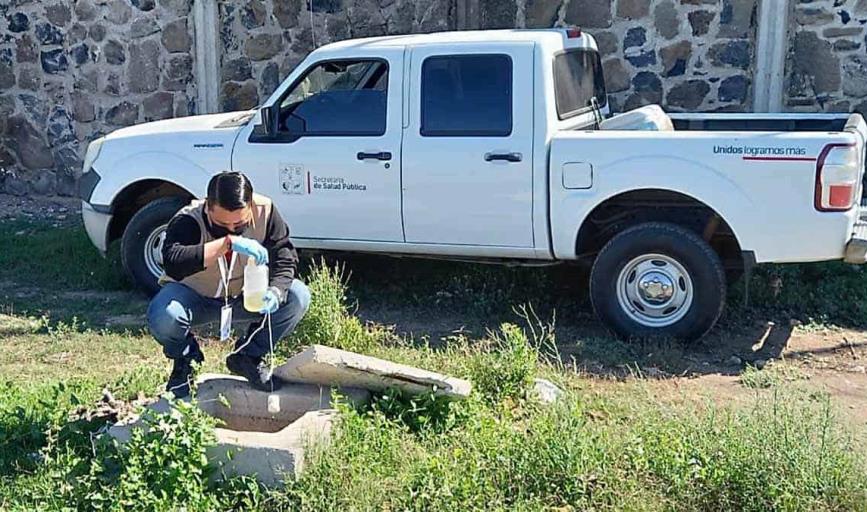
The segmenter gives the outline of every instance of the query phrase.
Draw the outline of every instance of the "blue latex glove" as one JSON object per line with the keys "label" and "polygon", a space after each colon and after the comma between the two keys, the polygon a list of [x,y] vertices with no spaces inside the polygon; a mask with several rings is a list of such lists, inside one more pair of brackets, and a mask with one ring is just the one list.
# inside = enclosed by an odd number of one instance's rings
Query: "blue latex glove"
{"label": "blue latex glove", "polygon": [[262,314],[268,313],[273,314],[279,308],[280,302],[279,294],[275,288],[269,287],[266,291],[263,297],[263,308],[259,312]]}
{"label": "blue latex glove", "polygon": [[253,239],[235,236],[234,235],[231,239],[233,251],[253,258],[258,265],[268,263],[268,251],[257,241]]}

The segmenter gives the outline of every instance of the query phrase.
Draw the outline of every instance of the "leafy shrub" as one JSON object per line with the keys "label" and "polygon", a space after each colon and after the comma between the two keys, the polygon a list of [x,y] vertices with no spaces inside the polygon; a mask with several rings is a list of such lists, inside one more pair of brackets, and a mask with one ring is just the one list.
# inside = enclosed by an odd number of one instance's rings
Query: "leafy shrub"
{"label": "leafy shrub", "polygon": [[196,406],[181,401],[168,413],[146,420],[150,428],[147,432],[140,430],[134,431],[126,452],[122,452],[123,472],[118,485],[120,506],[127,508],[141,502],[159,503],[163,499],[166,505],[184,503],[185,499],[202,493],[208,474],[206,448],[216,442],[213,432],[215,421]]}
{"label": "leafy shrub", "polygon": [[215,443],[213,431],[215,420],[200,410],[195,404],[178,401],[170,411],[165,413],[146,412],[143,416],[147,429],[134,429],[128,443],[121,447],[104,447],[103,458],[94,459],[91,474],[96,485],[85,494],[84,499],[90,508],[99,509],[115,508],[124,510],[145,509],[151,510],[184,508],[190,510],[213,510],[217,504],[206,492],[209,472],[206,448]]}
{"label": "leafy shrub", "polygon": [[530,344],[524,331],[514,324],[503,324],[498,332],[494,332],[479,346],[479,350],[470,359],[470,379],[478,393],[491,403],[497,403],[507,399],[519,400],[525,398],[532,384],[539,362],[539,351]]}
{"label": "leafy shrub", "polygon": [[64,427],[63,433],[67,434],[73,425],[67,424],[67,417],[69,410],[90,400],[95,396],[96,388],[92,383],[83,381],[70,384],[56,383],[24,388],[11,383],[6,383],[0,401],[0,475],[33,470],[41,459],[40,451],[48,444],[52,432],[60,431]]}
{"label": "leafy shrub", "polygon": [[449,429],[461,421],[465,409],[448,398],[436,396],[433,392],[416,395],[412,395],[402,392],[398,389],[392,389],[384,393],[374,396],[368,412],[373,415],[379,414],[399,424],[403,425],[412,432],[441,432]]}
{"label": "leafy shrub", "polygon": [[212,478],[215,468],[208,463],[207,448],[215,443],[214,429],[217,420],[204,413],[194,402],[176,401],[170,411],[163,413],[148,411],[142,416],[147,429],[134,429],[129,441],[123,446],[104,440],[100,445],[87,473],[77,477],[78,487],[75,491],[79,509],[106,510],[146,510],[150,511],[173,510],[198,511],[225,510],[257,506],[263,501],[263,489],[251,478],[232,478],[220,483]]}
{"label": "leafy shrub", "polygon": [[328,266],[324,261],[311,265],[307,277],[307,284],[311,292],[312,300],[309,309],[293,335],[291,343],[281,343],[277,355],[288,356],[296,347],[314,344],[319,344],[356,352],[367,352],[383,338],[384,331],[366,327],[350,312],[346,296],[347,277],[342,266]]}

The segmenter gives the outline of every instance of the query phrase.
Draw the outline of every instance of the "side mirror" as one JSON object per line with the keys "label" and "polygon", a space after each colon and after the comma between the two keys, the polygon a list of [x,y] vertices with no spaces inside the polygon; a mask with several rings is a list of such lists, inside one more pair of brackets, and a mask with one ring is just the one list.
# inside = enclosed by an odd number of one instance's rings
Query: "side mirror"
{"label": "side mirror", "polygon": [[260,113],[265,134],[269,136],[274,136],[277,131],[277,117],[275,114],[275,108],[272,106],[266,106],[260,109]]}

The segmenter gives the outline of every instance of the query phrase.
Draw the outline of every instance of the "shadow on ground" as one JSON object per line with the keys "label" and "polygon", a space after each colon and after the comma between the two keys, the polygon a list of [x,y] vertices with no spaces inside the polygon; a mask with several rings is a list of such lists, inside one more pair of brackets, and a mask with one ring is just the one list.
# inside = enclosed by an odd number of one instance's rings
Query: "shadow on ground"
{"label": "shadow on ground", "polygon": [[747,366],[782,357],[793,334],[795,323],[769,320],[760,310],[745,309],[738,302],[729,308],[718,326],[698,343],[687,345],[672,341],[650,342],[617,340],[594,317],[586,289],[586,272],[574,267],[506,268],[475,264],[370,256],[327,256],[328,263],[343,265],[349,276],[350,297],[359,304],[357,313],[362,320],[393,326],[397,335],[435,346],[456,335],[479,337],[507,322],[527,324],[515,310],[516,305],[530,305],[542,323],[554,323],[559,362],[579,371],[603,378],[621,378],[637,375],[654,378],[664,378],[710,374],[739,375]]}

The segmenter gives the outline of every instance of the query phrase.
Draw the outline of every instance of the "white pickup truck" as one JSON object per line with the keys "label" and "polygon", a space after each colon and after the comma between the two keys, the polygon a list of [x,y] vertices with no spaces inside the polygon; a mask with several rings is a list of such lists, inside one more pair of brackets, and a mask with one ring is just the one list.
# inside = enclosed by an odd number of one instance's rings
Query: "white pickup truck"
{"label": "white pickup truck", "polygon": [[121,238],[123,266],[140,288],[154,292],[161,269],[161,244],[167,220],[190,198],[203,196],[210,175],[229,168],[247,173],[257,191],[271,196],[292,229],[293,241],[301,248],[539,265],[572,262],[591,264],[590,293],[595,312],[610,329],[622,337],[670,337],[692,341],[706,333],[721,315],[728,282],[758,263],[841,260],[863,264],[867,250],[867,225],[859,220],[867,125],[859,114],[707,114],[667,115],[656,105],[610,117],[597,45],[591,35],[570,29],[461,32],[384,37],[338,42],[314,50],[257,110],[152,122],[118,130],[89,144],[81,180],[84,225],[92,241],[103,253],[111,241]]}

